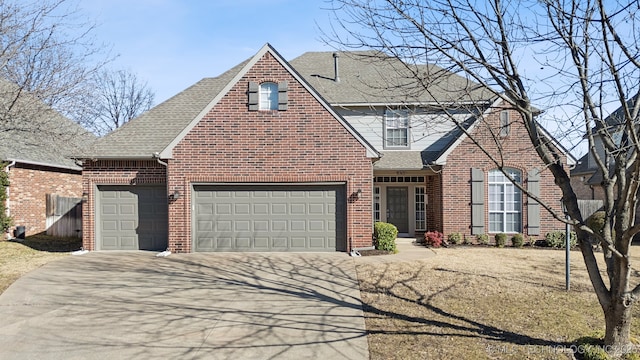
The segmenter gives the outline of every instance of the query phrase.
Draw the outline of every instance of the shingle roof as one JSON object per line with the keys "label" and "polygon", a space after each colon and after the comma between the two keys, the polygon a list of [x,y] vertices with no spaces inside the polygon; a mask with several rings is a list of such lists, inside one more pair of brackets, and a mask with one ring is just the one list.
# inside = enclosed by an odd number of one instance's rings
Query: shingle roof
{"label": "shingle roof", "polygon": [[76,156],[83,159],[92,158],[113,159],[122,158],[132,159],[139,158],[151,158],[157,153],[163,158],[171,157],[172,148],[213,105],[218,97],[223,95],[231,85],[267,51],[280,60],[282,65],[289,69],[292,73],[325,107],[367,149],[367,155],[373,158],[378,156],[376,150],[333,110],[316,91],[306,83],[304,78],[300,77],[268,43],[257,54],[219,76],[215,78],[206,78],[150,110],[94,143],[91,149]]}
{"label": "shingle roof", "polygon": [[205,78],[150,110],[94,143],[92,147],[80,156],[84,158],[151,158],[154,153],[161,151],[169,145],[194,118],[213,100],[250,60],[246,60],[217,77],[213,78]]}
{"label": "shingle roof", "polygon": [[96,137],[76,123],[65,117],[29,94],[22,93],[18,97],[16,91],[20,91],[16,86],[5,81],[0,81],[0,107],[3,111],[0,115],[0,160],[11,161],[76,170],[82,170],[69,156],[80,151],[94,141]]}
{"label": "shingle roof", "polygon": [[[377,51],[359,51],[355,52],[338,52],[338,73],[339,81],[336,81],[334,66],[334,52],[307,52],[289,62],[331,105],[344,104],[426,104],[433,103],[490,102],[495,96],[492,92],[478,84],[435,65],[425,65],[411,66]],[[415,73],[419,73],[423,83],[416,80]]]}

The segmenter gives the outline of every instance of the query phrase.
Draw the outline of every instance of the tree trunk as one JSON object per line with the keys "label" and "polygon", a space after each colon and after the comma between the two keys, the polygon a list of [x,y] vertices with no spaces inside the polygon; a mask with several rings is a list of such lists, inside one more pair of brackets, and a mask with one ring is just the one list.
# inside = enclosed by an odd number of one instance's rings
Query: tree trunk
{"label": "tree trunk", "polygon": [[605,349],[610,355],[619,356],[626,352],[630,349],[629,345],[632,308],[631,306],[625,306],[624,299],[617,298],[612,302],[610,307],[604,310],[606,327],[604,341]]}

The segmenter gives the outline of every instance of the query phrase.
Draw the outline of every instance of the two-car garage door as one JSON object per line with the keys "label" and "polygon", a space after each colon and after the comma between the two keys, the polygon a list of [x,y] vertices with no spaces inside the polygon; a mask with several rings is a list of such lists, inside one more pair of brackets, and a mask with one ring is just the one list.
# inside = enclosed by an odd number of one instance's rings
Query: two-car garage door
{"label": "two-car garage door", "polygon": [[200,185],[194,187],[192,199],[193,203],[193,244],[196,251],[346,251],[346,199],[343,185],[306,185],[294,186],[272,185],[252,185],[240,186]]}

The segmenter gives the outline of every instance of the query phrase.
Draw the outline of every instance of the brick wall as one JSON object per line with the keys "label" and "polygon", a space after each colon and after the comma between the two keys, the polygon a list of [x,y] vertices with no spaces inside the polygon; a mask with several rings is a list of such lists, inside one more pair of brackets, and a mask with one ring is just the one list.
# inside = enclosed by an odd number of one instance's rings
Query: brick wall
{"label": "brick wall", "polygon": [[[268,53],[216,104],[216,105],[173,150],[173,159],[168,160],[169,193],[176,190],[185,195],[170,204],[169,247],[175,252],[191,252],[191,226],[190,187],[192,183],[214,183],[218,182],[235,183],[258,182],[300,183],[311,182],[343,182],[347,184],[347,198],[358,189],[362,189],[362,197],[358,200],[351,198],[347,206],[347,239],[351,238],[354,247],[370,246],[372,242],[372,162],[366,155],[365,148],[301,85]],[[288,111],[249,111],[247,90],[249,81],[260,83],[266,81],[276,82],[288,81]]]}
{"label": "brick wall", "polygon": [[593,186],[586,183],[586,181],[590,178],[592,174],[588,174],[586,175],[577,175],[571,177],[571,184],[574,191],[578,199],[587,200],[604,200],[604,189],[600,186]]}
{"label": "brick wall", "polygon": [[[468,137],[450,154],[441,174],[443,186],[443,222],[441,231],[446,235],[453,232],[460,232],[471,237],[471,168],[480,168],[485,174],[485,232],[489,233],[489,226],[487,173],[496,167],[482,151]],[[513,121],[520,118],[516,111],[511,111],[510,118],[512,122],[509,135],[499,139],[500,151],[488,129],[492,127],[495,134],[499,123],[499,111],[495,111],[474,129],[474,136],[485,149],[496,158],[503,162],[504,166],[519,169],[522,173],[523,186],[527,187],[527,175],[530,170],[546,168],[537,155],[530,142],[522,121]],[[540,193],[544,202],[560,212],[561,208],[560,201],[562,196],[560,190],[554,183],[553,175],[545,169],[540,175]],[[551,214],[541,207],[540,212],[540,235],[534,238],[542,238],[546,232],[564,229],[564,225],[553,218]],[[527,211],[528,199],[523,193],[522,204],[522,214],[523,234],[527,235]],[[566,160],[563,156],[562,161],[567,171]]]}
{"label": "brick wall", "polygon": [[15,166],[11,167],[9,175],[10,185],[9,189],[10,197],[9,201],[10,213],[14,221],[14,226],[25,226],[27,235],[32,235],[46,231],[46,194],[55,194],[65,197],[81,197],[82,191],[82,178],[79,171],[61,169],[17,163]]}
{"label": "brick wall", "polygon": [[99,185],[128,185],[159,184],[166,183],[166,168],[155,160],[117,161],[96,161],[86,160],[83,166],[82,185],[82,192],[88,195],[87,201],[83,203],[83,247],[87,250],[95,250],[95,205],[96,187]]}

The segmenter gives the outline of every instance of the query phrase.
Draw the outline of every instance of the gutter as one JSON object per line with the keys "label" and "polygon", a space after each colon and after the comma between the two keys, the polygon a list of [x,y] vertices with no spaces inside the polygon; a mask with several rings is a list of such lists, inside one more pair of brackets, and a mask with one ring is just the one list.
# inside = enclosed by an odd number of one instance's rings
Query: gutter
{"label": "gutter", "polygon": [[33,161],[18,159],[14,159],[10,158],[6,160],[13,162],[8,166],[13,166],[17,162],[18,162],[31,165],[48,167],[55,168],[66,169],[70,170],[81,171],[82,169],[81,167],[66,165],[62,165],[50,163]]}

